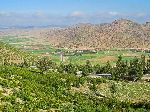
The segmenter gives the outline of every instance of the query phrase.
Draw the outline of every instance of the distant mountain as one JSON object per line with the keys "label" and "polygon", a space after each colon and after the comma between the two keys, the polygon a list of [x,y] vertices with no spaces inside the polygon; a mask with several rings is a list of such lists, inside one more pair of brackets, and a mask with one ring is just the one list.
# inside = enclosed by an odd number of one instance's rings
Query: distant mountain
{"label": "distant mountain", "polygon": [[63,28],[68,26],[65,25],[47,25],[43,26],[0,26],[0,29],[27,29],[40,28]]}
{"label": "distant mountain", "polygon": [[37,44],[37,42],[43,44],[51,44],[52,46],[64,48],[79,49],[92,49],[99,48],[97,49],[122,48],[149,48],[150,50],[150,22],[146,22],[145,24],[140,24],[129,20],[123,19],[119,19],[121,20],[116,20],[111,23],[95,24],[89,24],[91,23],[83,24],[81,23],[76,25],[70,26],[58,27],[53,25],[49,26],[34,27],[34,26],[23,27],[19,27],[15,29],[3,30],[0,31],[0,36],[4,36],[11,35],[17,36],[18,38],[22,38],[22,35],[26,35],[26,38],[34,37]]}
{"label": "distant mountain", "polygon": [[52,45],[59,47],[64,47],[77,49],[80,48],[78,49],[84,48],[82,49],[99,48],[150,48],[150,23],[148,22],[144,24],[139,24],[135,22],[129,20],[123,19],[119,19],[121,20],[116,20],[109,24],[110,23],[100,24],[80,24],[66,28],[58,29],[52,29],[48,31],[41,34],[42,36],[47,38]]}

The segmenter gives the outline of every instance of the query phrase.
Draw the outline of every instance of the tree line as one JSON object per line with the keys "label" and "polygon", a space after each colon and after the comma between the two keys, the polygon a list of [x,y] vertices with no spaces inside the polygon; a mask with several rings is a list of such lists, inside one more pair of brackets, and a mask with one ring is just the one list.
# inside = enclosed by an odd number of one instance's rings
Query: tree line
{"label": "tree line", "polygon": [[[135,81],[141,79],[144,74],[150,74],[150,56],[146,57],[143,55],[141,55],[141,58],[139,58],[135,57],[134,59],[129,61],[125,60],[122,59],[122,56],[118,56],[118,59],[115,65],[116,66],[112,66],[109,61],[104,65],[103,66],[99,64],[95,65],[92,65],[92,64],[88,59],[84,65],[78,65],[70,63],[66,64],[63,63],[57,64],[48,58],[46,57],[42,57],[44,58],[39,59],[35,62],[30,62],[26,60],[24,60],[24,62],[16,66],[25,67],[31,67],[31,65],[35,65],[33,66],[41,71],[40,72],[44,73],[48,71],[49,70],[55,70],[61,73],[66,73],[78,75],[78,71],[82,76],[87,76],[91,74],[111,74],[111,79],[116,80],[126,80]],[[5,65],[8,65],[10,63],[5,63]]]}
{"label": "tree line", "polygon": [[70,63],[65,65],[63,64],[62,64],[58,67],[58,71],[61,72],[65,72],[75,74],[78,72],[76,71],[82,71],[82,75],[85,76],[89,75],[90,74],[111,74],[112,76],[111,78],[115,80],[126,80],[135,81],[141,79],[144,74],[150,74],[150,56],[148,56],[147,60],[146,57],[144,55],[141,55],[141,58],[139,58],[135,57],[133,60],[129,61],[125,60],[125,62],[122,58],[122,56],[119,56],[117,61],[115,65],[116,66],[112,66],[109,61],[103,66],[99,65],[101,64],[93,65],[89,62],[91,61],[86,61],[86,64],[84,65],[75,65]]}

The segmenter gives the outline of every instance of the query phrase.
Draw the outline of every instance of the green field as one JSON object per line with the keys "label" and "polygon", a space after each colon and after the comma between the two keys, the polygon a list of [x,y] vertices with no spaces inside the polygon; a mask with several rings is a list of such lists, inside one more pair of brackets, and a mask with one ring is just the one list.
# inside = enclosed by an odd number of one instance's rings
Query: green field
{"label": "green field", "polygon": [[[112,65],[117,62],[117,57],[121,55],[123,58],[123,60],[131,60],[135,57],[139,57],[143,54],[147,56],[150,54],[150,53],[137,52],[133,52],[128,50],[122,50],[117,51],[117,48],[113,48],[108,51],[97,51],[97,52],[92,54],[90,53],[81,53],[81,55],[70,55],[70,53],[65,53],[66,56],[64,56],[64,63],[71,63],[69,62],[76,64],[86,64],[84,63],[88,60],[92,62],[92,64],[105,64],[108,60]],[[65,52],[70,51],[72,50],[61,49],[55,48],[50,45],[44,44],[45,43],[35,45],[33,46],[34,45],[27,43],[30,42],[32,39],[32,43],[33,42],[37,40],[33,37],[31,38],[25,38],[23,35],[22,38],[19,38],[15,36],[2,36],[4,37],[0,37],[0,41],[10,44],[18,48],[20,48],[26,51],[32,53],[30,54],[36,55],[45,56],[45,55],[49,57],[54,61],[57,63],[60,63],[60,55],[57,51],[56,53],[57,50]],[[28,49],[25,49],[25,47],[28,47]],[[36,50],[35,48],[36,46]]]}
{"label": "green field", "polygon": [[2,36],[4,37],[0,37],[0,41],[11,44],[14,43],[18,43],[22,42],[31,41],[31,39],[22,37],[23,38],[19,38],[15,36]]}
{"label": "green field", "polygon": [[[82,55],[74,55],[68,56],[67,53],[65,57],[64,55],[64,63],[68,63],[70,62],[76,64],[86,64],[84,63],[88,60],[91,60],[89,61],[93,63],[91,64],[104,64],[108,61],[112,64],[116,63],[118,56],[120,56],[120,54],[123,58],[123,60],[129,60],[127,61],[131,60],[136,57],[140,57],[142,54],[146,56],[150,55],[148,53],[138,52],[134,53],[130,51],[118,51],[114,53],[114,51],[99,51],[96,53],[92,54],[88,53],[90,54],[85,53],[87,54],[82,53]],[[51,59],[58,63],[60,63],[60,55],[58,54],[52,54],[52,52],[55,52],[55,49],[49,48],[51,49],[37,50],[31,50],[32,54],[36,54],[36,55],[49,53],[49,57],[51,57]]]}

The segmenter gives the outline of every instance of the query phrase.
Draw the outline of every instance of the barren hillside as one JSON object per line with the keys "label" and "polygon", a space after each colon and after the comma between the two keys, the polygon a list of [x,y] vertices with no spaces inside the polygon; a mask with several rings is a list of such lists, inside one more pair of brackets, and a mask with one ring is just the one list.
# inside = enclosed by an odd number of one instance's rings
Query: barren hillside
{"label": "barren hillside", "polygon": [[79,49],[108,48],[150,48],[150,23],[148,22],[144,24],[139,24],[130,20],[120,19],[121,20],[116,20],[111,23],[97,24],[80,24],[72,26],[65,28],[49,28],[23,29],[17,29],[2,31],[0,32],[1,36],[4,35],[18,35],[16,36],[20,37],[23,35],[27,35],[27,38],[34,37],[37,43],[38,39],[40,43],[44,44],[44,42],[51,44],[53,46],[58,47],[62,47],[75,49]]}
{"label": "barren hillside", "polygon": [[[82,48],[80,47],[87,48],[129,48],[146,48],[150,47],[150,27],[149,23],[144,24],[144,25],[133,22],[129,20],[125,20],[121,19],[123,20],[118,20],[113,22],[110,24],[103,24],[97,25],[87,24],[83,24],[72,27],[65,29],[64,29],[60,32],[64,32],[65,33],[61,34],[63,42],[61,40],[59,46],[63,47],[76,48]],[[61,35],[59,34],[58,34],[59,36]]]}

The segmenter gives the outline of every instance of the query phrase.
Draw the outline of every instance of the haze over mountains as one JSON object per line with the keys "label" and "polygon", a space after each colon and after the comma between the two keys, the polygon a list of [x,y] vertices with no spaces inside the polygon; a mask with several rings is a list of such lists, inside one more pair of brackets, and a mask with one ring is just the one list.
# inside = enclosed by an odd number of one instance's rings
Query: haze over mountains
{"label": "haze over mountains", "polygon": [[34,36],[36,38],[41,38],[46,41],[50,43],[52,45],[56,47],[76,49],[91,49],[100,48],[98,49],[105,48],[146,48],[144,49],[150,48],[150,22],[146,22],[145,24],[140,24],[129,20],[123,19],[119,19],[121,20],[116,20],[111,23],[95,24],[78,24],[73,26],[61,28],[40,28],[22,29],[18,29],[8,30],[1,32],[1,35],[4,35],[8,33],[13,34],[19,35],[25,34]]}

